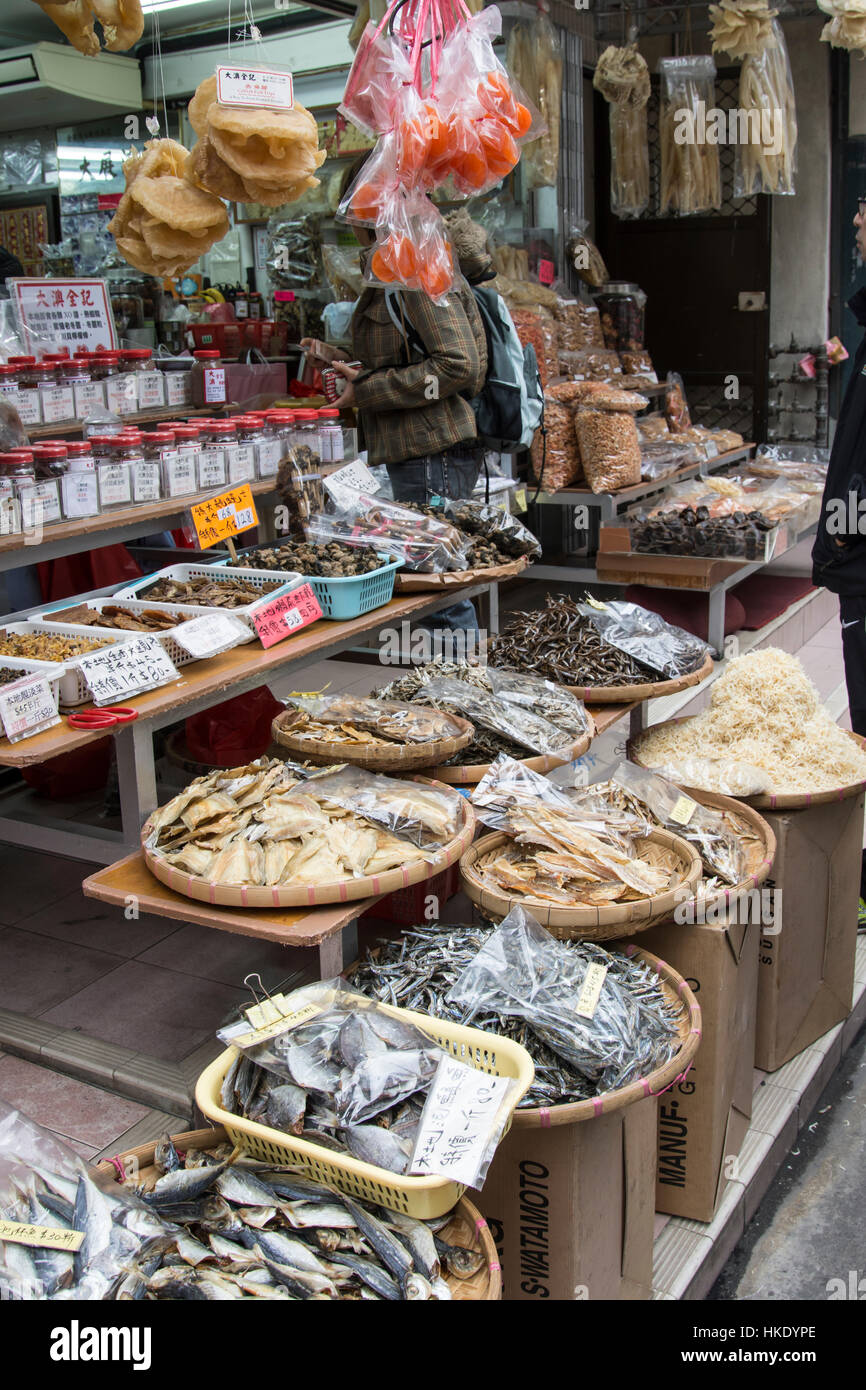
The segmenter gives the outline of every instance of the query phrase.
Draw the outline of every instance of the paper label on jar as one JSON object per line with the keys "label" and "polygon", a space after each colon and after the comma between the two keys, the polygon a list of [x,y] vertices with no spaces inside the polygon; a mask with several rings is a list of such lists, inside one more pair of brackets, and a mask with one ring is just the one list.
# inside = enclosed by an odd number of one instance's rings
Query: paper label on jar
{"label": "paper label on jar", "polygon": [[18,534],[22,531],[20,502],[13,496],[2,496],[0,500],[0,536]]}
{"label": "paper label on jar", "polygon": [[226,403],[226,376],[225,369],[221,367],[209,367],[204,369],[204,398],[206,403]]}
{"label": "paper label on jar", "polygon": [[260,478],[275,476],[278,469],[282,454],[281,441],[276,439],[262,440],[258,446],[258,469]]}
{"label": "paper label on jar", "polygon": [[60,480],[64,515],[68,518],[79,518],[97,514],[99,510],[97,480],[96,473],[92,471],[66,473]]}
{"label": "paper label on jar", "polygon": [[141,460],[134,461],[132,466],[133,472],[133,499],[136,503],[159,500],[161,494],[160,485],[160,462]]}
{"label": "paper label on jar", "polygon": [[100,506],[105,506],[129,504],[132,500],[130,466],[124,463],[101,465],[97,471]]}
{"label": "paper label on jar", "polygon": [[196,455],[190,451],[172,456],[166,456],[163,460],[163,465],[166,482],[166,489],[168,496],[185,496],[197,492]]}
{"label": "paper label on jar", "polygon": [[228,483],[236,483],[255,479],[256,474],[255,459],[255,450],[253,445],[232,445],[225,450],[228,472]]}
{"label": "paper label on jar", "polygon": [[216,486],[223,486],[226,481],[226,472],[225,455],[222,448],[207,448],[200,451],[198,458],[198,482],[201,490]]}
{"label": "paper label on jar", "polygon": [[19,497],[21,503],[23,523],[26,529],[30,530],[41,524],[62,520],[58,484],[57,480],[45,480],[20,490]]}
{"label": "paper label on jar", "polygon": [[171,405],[182,405],[191,403],[191,385],[189,371],[173,371],[164,373],[165,382],[166,404]]}
{"label": "paper label on jar", "polygon": [[75,405],[73,388],[69,386],[44,386],[39,388],[42,410],[43,420],[45,424],[57,423],[75,418]]}
{"label": "paper label on jar", "polygon": [[140,372],[136,374],[137,383],[138,409],[143,410],[161,408],[166,404],[164,381],[162,374],[155,370]]}
{"label": "paper label on jar", "polygon": [[28,427],[41,424],[42,418],[40,399],[40,392],[36,389],[18,390],[15,406],[23,425]]}
{"label": "paper label on jar", "polygon": [[100,381],[91,381],[74,384],[73,389],[76,419],[84,419],[94,410],[98,408],[104,409],[106,404],[104,383]]}
{"label": "paper label on jar", "polygon": [[129,373],[108,377],[105,382],[107,409],[119,415],[134,413],[137,407],[136,378],[135,374]]}

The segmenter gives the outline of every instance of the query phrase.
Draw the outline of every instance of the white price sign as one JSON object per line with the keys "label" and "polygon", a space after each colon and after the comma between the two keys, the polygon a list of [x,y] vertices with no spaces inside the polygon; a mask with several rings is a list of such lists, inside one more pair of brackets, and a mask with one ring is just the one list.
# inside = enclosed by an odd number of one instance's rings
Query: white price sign
{"label": "white price sign", "polygon": [[361,460],[356,460],[322,479],[325,487],[339,505],[347,500],[347,494],[360,493],[374,493],[380,490],[380,485],[371,472]]}
{"label": "white price sign", "polygon": [[291,109],[293,105],[293,81],[291,73],[262,68],[230,66],[217,66],[217,99],[221,104],[278,109]]}
{"label": "white price sign", "polygon": [[201,659],[218,654],[250,640],[252,635],[249,627],[241,619],[226,613],[214,613],[199,617],[180,624],[174,634],[176,640],[194,659]]}
{"label": "white price sign", "polygon": [[110,704],[143,691],[156,688],[179,678],[179,673],[156,636],[146,634],[110,645],[76,659],[75,663],[81,670],[96,705]]}
{"label": "white price sign", "polygon": [[31,736],[60,722],[60,717],[57,711],[57,699],[46,677],[25,676],[0,689],[0,718],[7,736],[12,743]]}
{"label": "white price sign", "polygon": [[413,1156],[408,1170],[412,1175],[439,1176],[472,1186],[483,1182],[485,1157],[501,1136],[508,1114],[507,1099],[516,1084],[511,1078],[488,1075],[446,1056],[440,1062],[422,1113]]}
{"label": "white price sign", "polygon": [[46,341],[69,348],[71,354],[85,350],[95,351],[118,348],[117,334],[106,281],[102,279],[62,278],[12,278],[6,282],[11,293],[16,315],[26,351],[31,353]]}

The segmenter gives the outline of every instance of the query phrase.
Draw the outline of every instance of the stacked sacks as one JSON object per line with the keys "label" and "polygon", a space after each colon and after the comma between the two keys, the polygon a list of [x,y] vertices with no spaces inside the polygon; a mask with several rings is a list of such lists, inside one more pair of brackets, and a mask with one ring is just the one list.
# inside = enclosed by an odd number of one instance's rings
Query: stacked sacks
{"label": "stacked sacks", "polygon": [[249,108],[218,103],[216,77],[211,75],[200,84],[189,104],[189,119],[199,139],[187,160],[186,176],[202,188],[233,201],[251,201],[274,207],[294,202],[306,191],[319,185],[315,174],[325,159],[325,151],[318,149],[318,132],[314,116],[298,102],[290,109]]}
{"label": "stacked sacks", "polygon": [[107,229],[114,235],[118,250],[129,264],[142,272],[160,277],[173,277],[186,271],[229,230],[229,219],[223,202],[213,194],[193,185],[183,176],[188,153],[183,146],[170,139],[148,141],[142,154],[134,153],[123,164],[127,188]]}

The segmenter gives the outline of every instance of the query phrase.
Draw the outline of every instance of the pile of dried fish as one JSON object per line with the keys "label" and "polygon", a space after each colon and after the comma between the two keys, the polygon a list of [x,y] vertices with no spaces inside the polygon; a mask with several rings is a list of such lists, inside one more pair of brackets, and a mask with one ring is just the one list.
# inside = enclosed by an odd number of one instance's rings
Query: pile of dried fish
{"label": "pile of dried fish", "polygon": [[595,906],[613,902],[626,903],[655,896],[676,886],[682,875],[677,857],[634,831],[620,814],[611,815],[606,807],[577,815],[572,800],[547,779],[512,760],[500,756],[470,798],[481,821],[490,828],[507,833],[511,842],[480,855],[475,862],[475,872],[490,888],[504,896],[566,907]]}
{"label": "pile of dried fish", "polygon": [[118,629],[139,632],[155,632],[167,630],[189,620],[190,614],[173,613],[157,609],[145,609],[138,611],[109,603],[99,610],[81,604],[60,611],[54,615],[53,620],[74,625]]}
{"label": "pile of dried fish", "polygon": [[201,575],[186,581],[165,577],[159,579],[140,594],[142,598],[167,602],[193,604],[212,607],[237,608],[254,603],[264,595],[280,587],[286,580],[268,581],[255,587],[231,576],[221,579]]}
{"label": "pile of dried fish", "polygon": [[182,1159],[167,1134],[156,1150],[157,1180],[142,1198],[180,1230],[154,1251],[143,1250],[117,1294],[118,1298],[212,1300],[244,1298],[374,1300],[449,1299],[453,1296],[442,1271],[459,1280],[471,1278],[484,1264],[481,1251],[448,1242],[439,1235],[453,1218],[449,1214],[426,1223],[349,1196],[310,1179],[291,1167],[268,1167],[243,1156],[234,1158],[228,1144],[207,1152],[189,1150]]}
{"label": "pile of dried fish", "polygon": [[244,767],[221,770],[196,779],[151,817],[147,847],[173,866],[212,883],[261,886],[331,883],[372,874],[432,857],[443,844],[455,838],[460,820],[460,797],[446,788],[389,778],[350,767],[317,775],[288,762],[263,758]]}
{"label": "pile of dried fish", "polygon": [[461,662],[436,661],[414,668],[376,693],[381,698],[398,699],[452,710],[470,719],[476,731],[472,742],[447,761],[460,764],[486,763],[503,754],[517,758],[565,749],[592,731],[592,724],[582,703],[570,692],[545,679],[515,671]]}
{"label": "pile of dried fish", "polygon": [[320,545],[296,541],[287,541],[280,544],[253,549],[239,556],[236,562],[230,562],[229,567],[295,572],[307,576],[339,578],[366,574],[382,567],[390,557],[384,557],[369,549],[358,549],[336,542]]}
{"label": "pile of dried fish", "polygon": [[0,633],[0,655],[25,658],[59,663],[96,650],[106,646],[108,642],[92,639],[73,639],[46,632],[37,632],[15,633],[7,631]]}
{"label": "pile of dried fish", "polygon": [[333,696],[315,697],[290,697],[299,714],[290,727],[291,737],[340,744],[370,745],[385,747],[416,745],[456,738],[465,730],[447,714],[403,703],[347,694]]}
{"label": "pile of dried fish", "polygon": [[484,927],[421,925],[404,932],[399,940],[380,940],[348,977],[351,985],[379,1000],[466,1025],[511,1039],[527,1049],[535,1065],[535,1079],[518,1108],[569,1103],[584,1100],[624,1084],[631,1074],[645,1075],[669,1059],[676,1047],[676,1011],[663,994],[656,972],[640,961],[588,942],[547,940],[556,953],[556,975],[581,985],[588,964],[599,964],[607,968],[606,984],[617,988],[616,1000],[626,1012],[627,1031],[620,1030],[620,1059],[614,1060],[609,1027],[588,1030],[582,1042],[586,1054],[574,1054],[578,1020],[573,1014],[566,1044],[569,1059],[554,1050],[540,1014],[540,1027],[499,999],[489,1008],[481,1000],[470,1007],[450,997],[452,990],[486,945],[492,942],[521,909],[516,909],[494,933]]}
{"label": "pile of dried fish", "polygon": [[575,601],[566,596],[547,595],[545,610],[512,612],[502,632],[490,638],[489,657],[497,666],[511,666],[569,685],[592,687],[653,683],[657,678],[624,653],[603,640],[592,621],[583,615]]}

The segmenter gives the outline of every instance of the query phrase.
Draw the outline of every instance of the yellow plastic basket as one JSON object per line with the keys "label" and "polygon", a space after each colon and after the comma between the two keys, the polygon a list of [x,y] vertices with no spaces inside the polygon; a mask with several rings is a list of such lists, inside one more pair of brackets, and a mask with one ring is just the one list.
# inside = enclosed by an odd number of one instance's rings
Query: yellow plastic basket
{"label": "yellow plastic basket", "polygon": [[[220,1089],[237,1051],[231,1046],[211,1063],[199,1077],[195,1092],[196,1103],[204,1115],[216,1124],[224,1126],[232,1141],[260,1160],[302,1168],[311,1178],[372,1202],[419,1219],[433,1219],[450,1211],[465,1191],[465,1186],[443,1178],[398,1175],[354,1158],[225,1111],[220,1104]],[[418,1027],[449,1054],[477,1070],[514,1079],[519,1083],[511,1098],[511,1106],[504,1134],[510,1127],[514,1110],[534,1079],[534,1065],[526,1049],[510,1040],[418,1013],[379,1004],[385,1011]]]}

